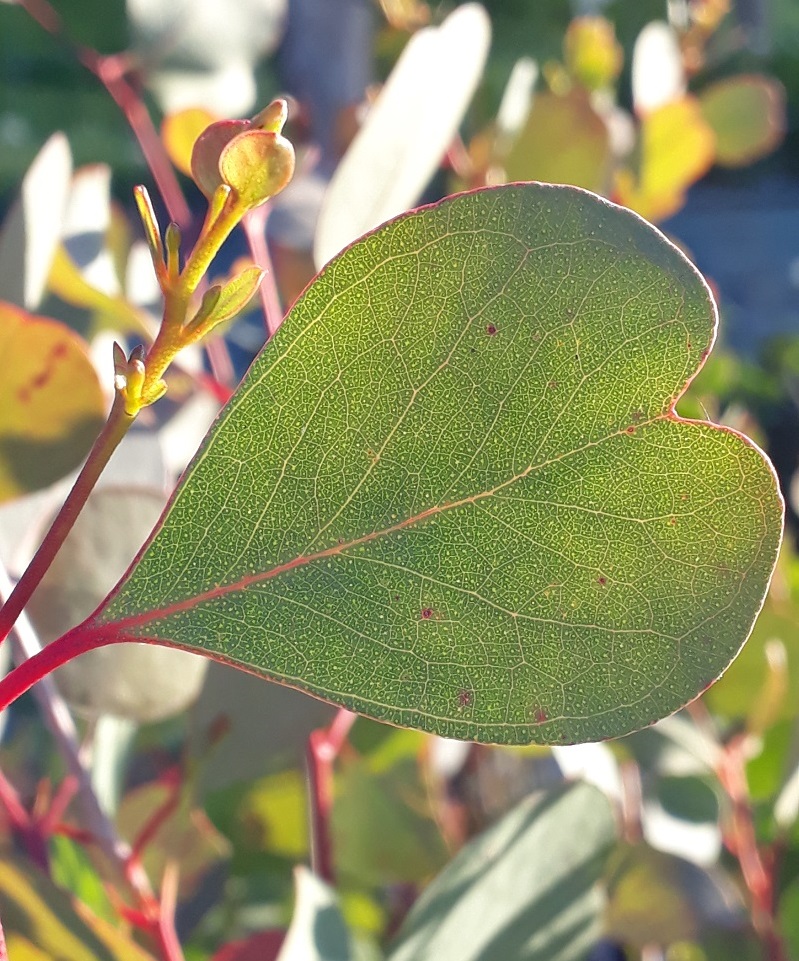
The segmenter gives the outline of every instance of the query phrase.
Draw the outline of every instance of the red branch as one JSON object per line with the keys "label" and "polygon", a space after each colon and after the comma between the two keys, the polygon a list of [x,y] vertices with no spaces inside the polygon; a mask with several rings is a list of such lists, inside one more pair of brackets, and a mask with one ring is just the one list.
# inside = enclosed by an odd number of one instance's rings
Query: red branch
{"label": "red branch", "polygon": [[753,812],[749,795],[745,766],[746,762],[745,743],[747,734],[740,734],[724,746],[717,773],[721,784],[730,801],[729,829],[724,834],[725,844],[738,860],[745,885],[749,891],[753,926],[763,945],[767,961],[789,961],[787,950],[778,930],[775,899],[775,862],[758,848]]}
{"label": "red branch", "polygon": [[159,830],[177,809],[180,803],[182,783],[180,770],[175,768],[160,779],[168,789],[168,794],[166,799],[154,812],[139,832],[132,844],[132,850],[135,856],[140,857],[143,851],[153,840]]}
{"label": "red branch", "polygon": [[334,796],[334,763],[346,742],[348,735],[357,715],[341,707],[328,728],[315,730],[309,735],[306,755],[309,783],[311,830],[311,867],[317,875],[328,883],[332,883],[335,876],[330,825]]}
{"label": "red branch", "polygon": [[18,4],[47,32],[70,48],[78,61],[98,78],[123,113],[139,144],[148,166],[152,173],[171,218],[183,228],[191,223],[191,214],[175,174],[167,158],[156,129],[139,93],[129,78],[130,62],[126,55],[103,55],[91,48],[74,42],[66,35],[63,22],[57,11],[45,0],[17,0]]}
{"label": "red branch", "polygon": [[273,265],[266,237],[266,230],[270,207],[268,202],[246,213],[242,221],[242,225],[254,263],[265,271],[259,290],[266,330],[267,339],[272,337],[282,322],[283,312],[276,284]]}

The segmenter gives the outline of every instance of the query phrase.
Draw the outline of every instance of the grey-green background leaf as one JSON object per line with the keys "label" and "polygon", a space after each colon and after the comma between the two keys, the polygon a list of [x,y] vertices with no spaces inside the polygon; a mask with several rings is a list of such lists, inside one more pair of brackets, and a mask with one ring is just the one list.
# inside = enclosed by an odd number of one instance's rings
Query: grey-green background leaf
{"label": "grey-green background leaf", "polygon": [[406,920],[388,961],[438,961],[447,957],[463,961],[492,961],[503,958],[519,961],[578,961],[601,933],[603,898],[599,883],[607,856],[615,840],[614,818],[607,800],[596,788],[579,783],[529,797],[498,822],[463,848],[418,900]]}

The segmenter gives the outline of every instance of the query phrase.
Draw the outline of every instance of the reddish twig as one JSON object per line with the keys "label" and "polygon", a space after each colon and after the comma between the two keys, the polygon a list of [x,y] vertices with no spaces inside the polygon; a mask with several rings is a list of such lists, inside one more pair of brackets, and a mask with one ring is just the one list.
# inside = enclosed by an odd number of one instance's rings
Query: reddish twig
{"label": "reddish twig", "polygon": [[18,4],[47,32],[69,48],[79,62],[98,78],[123,113],[141,149],[147,164],[152,173],[170,216],[180,227],[187,227],[191,221],[191,214],[179,183],[141,96],[129,77],[131,66],[128,56],[119,54],[103,55],[90,47],[74,42],[67,36],[60,14],[45,0],[17,0]]}
{"label": "reddish twig", "polygon": [[222,337],[212,336],[202,342],[211,371],[211,377],[203,381],[203,385],[213,383],[213,388],[207,387],[211,393],[218,397],[221,392],[227,392],[229,398],[234,392],[227,386],[235,381],[235,369],[226,342]]}
{"label": "reddish twig", "polygon": [[309,736],[306,754],[309,784],[311,832],[311,865],[314,872],[321,878],[329,883],[334,881],[333,852],[330,825],[334,795],[334,764],[344,745],[357,715],[341,707],[329,727],[313,731]]}
{"label": "reddish twig", "polygon": [[13,786],[0,772],[0,803],[6,810],[13,832],[22,844],[32,862],[45,872],[49,872],[49,858],[46,840],[43,836],[36,819],[26,810]]}
{"label": "reddish twig", "polygon": [[268,202],[246,213],[242,221],[242,225],[254,263],[265,271],[259,290],[265,324],[267,339],[273,336],[282,322],[283,312],[276,283],[274,270],[266,236],[266,231],[270,208]]}
{"label": "reddish twig", "polygon": [[144,825],[132,843],[132,849],[135,856],[140,857],[144,849],[150,844],[161,827],[177,809],[180,802],[182,784],[180,771],[176,768],[171,772],[167,772],[167,776],[161,778],[164,782],[168,780],[169,793],[164,803],[160,805]]}
{"label": "reddish twig", "polygon": [[56,828],[62,821],[67,808],[80,789],[80,783],[77,777],[72,774],[66,774],[62,780],[49,804],[47,809],[38,821],[41,832],[46,837],[56,833]]}
{"label": "reddish twig", "polygon": [[231,398],[234,392],[232,388],[220,381],[213,376],[201,371],[195,378],[197,385],[209,393],[224,405]]}
{"label": "reddish twig", "polygon": [[30,827],[31,823],[30,815],[22,803],[16,790],[0,769],[0,804],[5,810],[12,828],[16,832],[22,833]]}
{"label": "reddish twig", "polygon": [[178,865],[173,861],[169,861],[165,867],[160,896],[160,902],[157,920],[153,930],[162,958],[166,961],[184,961],[183,952],[176,932],[175,925],[179,878],[179,872]]}
{"label": "reddish twig", "polygon": [[763,945],[767,961],[789,961],[787,950],[778,930],[775,899],[775,876],[776,860],[758,847],[754,822],[754,815],[749,795],[746,773],[745,734],[740,734],[724,745],[717,772],[720,783],[730,801],[730,812],[728,828],[724,833],[725,844],[738,861],[743,879],[750,896],[752,924]]}

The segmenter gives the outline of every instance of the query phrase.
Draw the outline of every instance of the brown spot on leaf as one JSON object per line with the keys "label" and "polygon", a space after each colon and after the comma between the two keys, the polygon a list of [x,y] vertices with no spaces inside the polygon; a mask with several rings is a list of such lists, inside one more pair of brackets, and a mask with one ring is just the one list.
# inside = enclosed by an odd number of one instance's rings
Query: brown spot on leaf
{"label": "brown spot on leaf", "polygon": [[486,328],[486,333],[491,336],[495,335],[497,332],[497,327],[493,324],[489,324]]}
{"label": "brown spot on leaf", "polygon": [[62,342],[53,346],[44,362],[43,368],[31,378],[29,382],[18,390],[17,397],[21,403],[26,404],[31,401],[33,392],[40,390],[46,386],[53,376],[60,360],[67,355],[68,349],[66,343]]}
{"label": "brown spot on leaf", "polygon": [[625,429],[627,434],[631,435],[635,433],[635,428],[632,424]]}
{"label": "brown spot on leaf", "polygon": [[607,578],[604,576],[600,576],[597,580],[597,581],[601,586],[605,586],[607,583]]}
{"label": "brown spot on leaf", "polygon": [[535,711],[535,720],[537,724],[543,724],[548,720],[548,716],[546,712],[541,708],[537,708]]}
{"label": "brown spot on leaf", "polygon": [[421,619],[432,619],[434,611],[430,607],[422,609],[421,614]]}
{"label": "brown spot on leaf", "polygon": [[458,693],[458,704],[461,709],[469,706],[473,703],[473,696],[472,692],[464,689],[461,689]]}

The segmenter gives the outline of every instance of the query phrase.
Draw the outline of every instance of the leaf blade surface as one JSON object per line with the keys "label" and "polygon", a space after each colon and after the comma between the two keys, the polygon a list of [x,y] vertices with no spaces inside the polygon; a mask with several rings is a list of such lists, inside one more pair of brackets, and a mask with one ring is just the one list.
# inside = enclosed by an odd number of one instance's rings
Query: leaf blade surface
{"label": "leaf blade surface", "polygon": [[623,734],[678,709],[719,675],[743,643],[763,599],[780,539],[781,503],[771,468],[759,450],[731,430],[677,419],[672,406],[709,351],[715,332],[715,312],[706,286],[690,263],[652,227],[631,213],[577,189],[527,184],[461,195],[397,220],[349,248],[310,285],[197,454],[152,540],[109,601],[76,631],[96,645],[126,639],[169,643],[206,653],[392,723],[487,741],[580,741]]}

